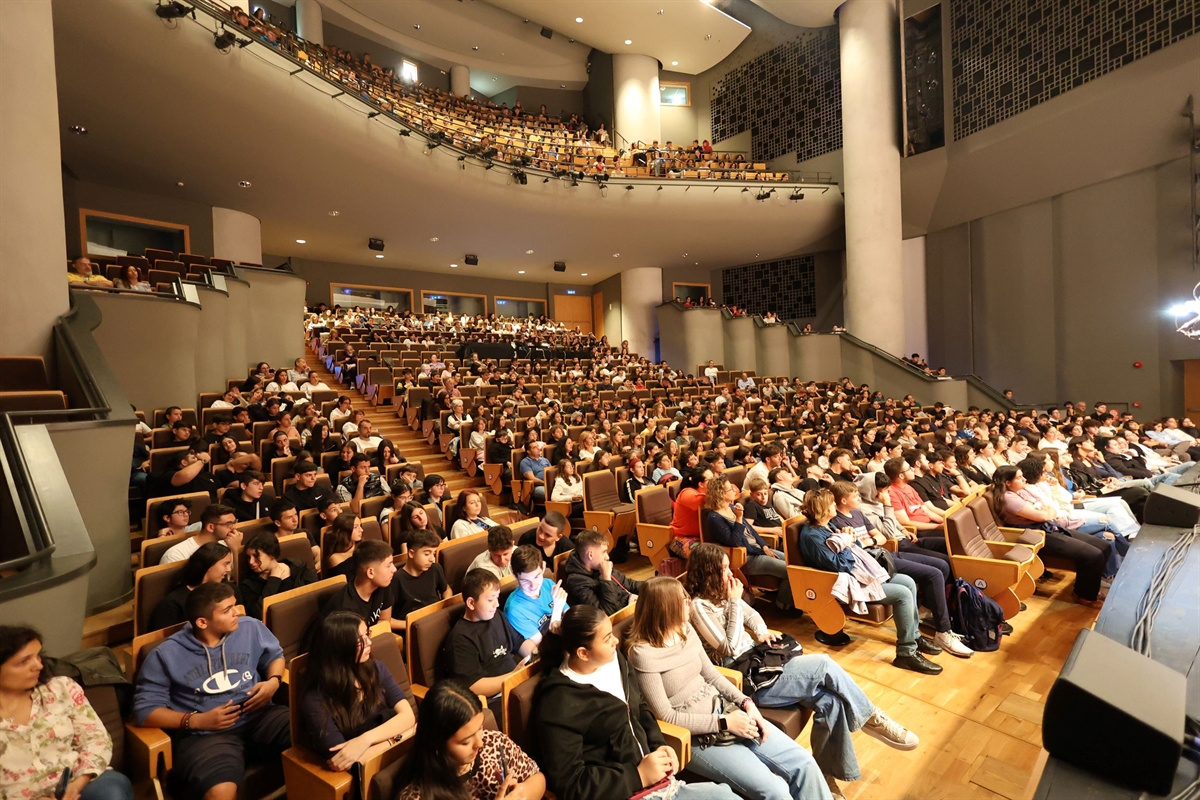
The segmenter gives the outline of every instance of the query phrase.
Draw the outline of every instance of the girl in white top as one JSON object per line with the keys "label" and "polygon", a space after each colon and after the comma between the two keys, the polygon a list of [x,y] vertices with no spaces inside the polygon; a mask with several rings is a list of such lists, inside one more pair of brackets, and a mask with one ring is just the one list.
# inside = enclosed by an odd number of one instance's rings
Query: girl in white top
{"label": "girl in white top", "polygon": [[596,454],[601,449],[597,444],[597,438],[594,432],[590,431],[584,431],[579,438],[580,449],[579,450],[580,459],[593,460]]}
{"label": "girl in white top", "polygon": [[495,521],[482,515],[482,498],[478,491],[471,489],[464,489],[459,495],[449,514],[450,518],[455,520],[451,528],[449,538],[454,539],[460,538],[485,531],[497,525]]}
{"label": "girl in white top", "polygon": [[551,502],[568,502],[572,504],[572,512],[567,516],[581,516],[583,511],[583,484],[582,479],[577,473],[575,462],[569,458],[563,458],[558,463],[558,473],[552,491]]}
{"label": "girl in white top", "polygon": [[330,389],[320,378],[315,372],[310,372],[308,379],[300,388],[304,395],[311,400],[312,393],[316,391],[326,391]]}

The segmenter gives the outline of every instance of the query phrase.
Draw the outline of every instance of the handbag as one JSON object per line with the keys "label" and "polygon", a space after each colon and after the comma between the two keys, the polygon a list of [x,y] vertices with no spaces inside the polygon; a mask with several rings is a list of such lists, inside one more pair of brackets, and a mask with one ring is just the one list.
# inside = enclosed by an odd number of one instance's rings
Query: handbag
{"label": "handbag", "polygon": [[889,551],[879,546],[870,546],[862,549],[871,556],[888,572],[889,578],[894,577],[896,573],[896,566],[893,554]]}
{"label": "handbag", "polygon": [[[710,733],[692,735],[692,746],[701,748],[730,746],[744,741],[729,730]],[[712,697],[713,714],[719,717],[740,709],[737,705],[727,700],[722,696],[718,694]]]}
{"label": "handbag", "polygon": [[725,665],[742,673],[747,694],[753,695],[773,685],[782,674],[786,665],[791,659],[803,654],[803,647],[791,634],[785,633],[774,644],[758,643]]}

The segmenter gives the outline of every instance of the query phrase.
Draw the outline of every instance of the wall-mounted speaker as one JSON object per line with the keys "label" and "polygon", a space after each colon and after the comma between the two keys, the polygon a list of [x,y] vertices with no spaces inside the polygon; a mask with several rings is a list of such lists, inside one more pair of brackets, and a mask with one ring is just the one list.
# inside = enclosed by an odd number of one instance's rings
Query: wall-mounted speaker
{"label": "wall-mounted speaker", "polygon": [[565,262],[554,262],[553,268],[555,272],[562,273],[566,271],[566,266]]}
{"label": "wall-mounted speaker", "polygon": [[548,39],[551,39],[553,35],[553,30],[547,27],[543,27],[540,32],[541,36]]}
{"label": "wall-mounted speaker", "polygon": [[468,254],[465,257],[465,264],[473,266],[478,265],[479,262],[478,255]]}
{"label": "wall-mounted speaker", "polygon": [[385,246],[383,239],[370,238],[368,243],[369,249],[377,251],[383,251]]}

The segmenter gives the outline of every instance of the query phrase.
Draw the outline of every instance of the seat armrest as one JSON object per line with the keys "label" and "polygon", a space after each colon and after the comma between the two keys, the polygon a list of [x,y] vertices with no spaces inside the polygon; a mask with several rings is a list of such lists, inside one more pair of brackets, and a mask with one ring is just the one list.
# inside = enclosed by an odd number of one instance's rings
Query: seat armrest
{"label": "seat armrest", "polygon": [[416,700],[417,700],[418,704],[424,700],[430,690],[429,687],[417,684],[410,684],[410,687]]}
{"label": "seat armrest", "polygon": [[135,771],[139,773],[143,770],[146,778],[153,780],[162,777],[159,771],[160,763],[164,774],[172,768],[172,749],[170,736],[162,729],[136,726],[126,722],[126,740],[130,753],[130,759]]}
{"label": "seat armrest", "polygon": [[765,533],[758,531],[759,536],[774,549],[780,549],[781,534]]}
{"label": "seat armrest", "polygon": [[715,668],[740,691],[742,691],[744,676],[740,671],[724,667],[718,666]]}
{"label": "seat armrest", "polygon": [[675,750],[679,761],[680,770],[682,770],[690,760],[691,733],[685,728],[659,720],[658,724],[666,743]]}

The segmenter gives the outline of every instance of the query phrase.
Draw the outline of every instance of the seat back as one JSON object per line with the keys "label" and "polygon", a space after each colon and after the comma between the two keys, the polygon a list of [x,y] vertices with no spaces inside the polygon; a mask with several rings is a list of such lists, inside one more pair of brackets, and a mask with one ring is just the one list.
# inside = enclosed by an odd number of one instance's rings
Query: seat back
{"label": "seat back", "polygon": [[187,562],[180,561],[167,564],[162,564],[137,570],[134,576],[134,591],[133,636],[148,632],[150,615],[155,606],[170,592],[177,576]]}
{"label": "seat back", "polygon": [[541,677],[542,665],[536,662],[520,669],[505,680],[502,695],[502,711],[503,729],[506,735],[527,752],[531,752],[534,743],[534,732],[531,727],[533,699]]}
{"label": "seat back", "polygon": [[457,539],[444,541],[439,547],[437,556],[452,592],[458,593],[470,563],[482,552],[486,550],[488,534],[485,530],[481,532]]}
{"label": "seat back", "polygon": [[616,476],[611,470],[603,470],[598,472],[591,472],[583,475],[583,486],[584,506],[586,511],[608,511],[621,504],[617,489]]}
{"label": "seat back", "polygon": [[1006,537],[1000,532],[998,522],[995,517],[989,500],[991,495],[986,493],[970,501],[968,505],[982,536],[987,540],[1004,541]]}
{"label": "seat back", "polygon": [[128,773],[130,768],[125,762],[125,739],[124,722],[120,700],[115,685],[109,684],[83,686],[84,693],[96,714],[110,735],[112,750],[109,763],[116,770]]}
{"label": "seat back", "polygon": [[189,538],[191,534],[186,533],[172,536],[162,536],[151,539],[143,539],[141,545],[141,553],[139,563],[139,568],[155,566],[160,564],[165,553],[172,547]]}
{"label": "seat back", "polygon": [[785,521],[784,530],[784,550],[787,565],[804,566],[798,543],[800,533],[807,520],[802,514]]}
{"label": "seat back", "polygon": [[[306,533],[299,532],[294,534],[278,537],[281,558],[305,564],[316,572],[316,564],[312,551],[310,541]],[[243,546],[238,548],[237,555],[237,575],[241,578],[251,575],[250,571],[247,552],[244,543],[249,541],[252,535],[244,535]]]}
{"label": "seat back", "polygon": [[739,491],[742,489],[746,474],[748,470],[744,465],[740,465],[726,470],[723,474],[731,482],[738,487]]}
{"label": "seat back", "polygon": [[642,523],[665,525],[669,525],[673,517],[673,506],[670,495],[666,487],[659,486],[639,491],[635,496],[635,503],[638,515],[638,521]]}
{"label": "seat back", "polygon": [[946,531],[947,545],[951,554],[956,555],[964,555],[979,558],[993,558],[992,552],[986,543],[970,509],[966,508],[961,508],[946,517]]}
{"label": "seat back", "polygon": [[408,648],[408,660],[409,676],[411,684],[432,687],[436,679],[438,657],[442,644],[452,628],[466,611],[461,596],[450,598],[446,605],[436,604],[427,609],[422,609],[408,616],[406,640]]}
{"label": "seat back", "polygon": [[40,356],[0,356],[0,392],[39,392],[51,390],[44,359]]}
{"label": "seat back", "polygon": [[286,659],[291,659],[302,652],[309,627],[318,616],[321,608],[330,597],[343,589],[346,582],[345,576],[341,575],[264,598],[263,605],[263,622],[279,641]]}

